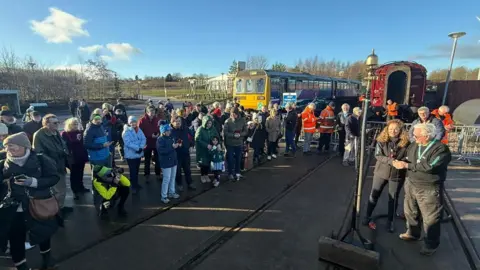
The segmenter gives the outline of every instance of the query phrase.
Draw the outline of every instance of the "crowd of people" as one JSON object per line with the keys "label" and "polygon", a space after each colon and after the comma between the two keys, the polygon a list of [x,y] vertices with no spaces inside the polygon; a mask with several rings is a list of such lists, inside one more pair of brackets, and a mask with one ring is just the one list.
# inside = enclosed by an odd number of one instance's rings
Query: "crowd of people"
{"label": "crowd of people", "polygon": [[[363,111],[356,106],[351,114],[349,104],[342,104],[340,113],[335,114],[335,105],[332,101],[316,118],[314,102],[310,104],[301,112],[297,112],[295,103],[287,103],[283,109],[276,104],[263,107],[257,113],[249,113],[235,100],[224,105],[216,101],[209,107],[201,103],[186,102],[178,109],[169,100],[155,104],[151,99],[146,104],[144,114],[139,117],[127,114],[126,106],[119,100],[113,105],[107,103],[91,111],[86,102],[70,99],[69,106],[72,117],[66,120],[62,132],[59,127],[60,121],[55,114],[42,115],[31,107],[26,111],[23,128],[17,124],[13,113],[8,110],[1,110],[0,134],[2,189],[0,232],[1,247],[9,245],[11,255],[17,269],[29,269],[25,257],[25,243],[28,237],[32,243],[38,244],[43,258],[42,270],[54,267],[50,254],[50,239],[59,226],[63,226],[63,217],[74,210],[65,204],[67,168],[70,172],[70,186],[76,200],[88,193],[93,192],[95,209],[102,218],[108,218],[110,210],[115,204],[119,217],[127,216],[125,203],[130,194],[136,195],[143,187],[139,180],[140,166],[143,162],[144,184],[150,183],[152,165],[156,180],[162,180],[160,198],[165,205],[180,197],[179,192],[197,190],[191,171],[191,153],[194,152],[202,184],[218,187],[222,181],[221,176],[225,173],[229,181],[240,181],[252,152],[254,166],[279,157],[279,140],[285,136],[285,158],[296,156],[299,139],[303,137],[303,155],[311,155],[311,142],[318,139],[317,154],[329,153],[332,133],[339,132],[338,152],[342,157],[344,167],[354,165],[357,140],[360,135],[359,118]],[[408,231],[400,237],[406,240],[419,239],[419,212],[423,213],[427,233],[425,254],[438,247],[440,202],[438,197],[449,160],[448,148],[438,141],[445,140],[444,116],[448,114],[448,107],[442,107],[432,116],[424,106],[419,110],[419,118],[408,134],[403,131],[403,123],[393,118],[378,138],[374,182],[364,223],[368,224],[379,196],[385,185],[389,183],[389,223],[393,219],[399,192],[407,175],[405,207]],[[88,162],[92,169],[92,186],[87,188],[83,182],[85,166]],[[121,161],[125,161],[129,168],[128,179],[116,160],[117,149]]]}

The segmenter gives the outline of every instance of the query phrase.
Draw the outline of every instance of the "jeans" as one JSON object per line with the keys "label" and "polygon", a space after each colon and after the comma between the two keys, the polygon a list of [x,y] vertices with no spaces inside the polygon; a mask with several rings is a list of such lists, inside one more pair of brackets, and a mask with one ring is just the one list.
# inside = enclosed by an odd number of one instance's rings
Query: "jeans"
{"label": "jeans", "polygon": [[175,186],[176,185],[175,181],[177,169],[177,165],[169,168],[162,168],[163,174],[163,179],[161,192],[161,196],[163,199],[168,198],[168,195],[171,195],[176,193]]}
{"label": "jeans", "polygon": [[227,146],[226,149],[227,161],[228,167],[228,171],[229,175],[240,174],[240,167],[242,151],[242,146]]}
{"label": "jeans", "polygon": [[303,150],[304,154],[306,152],[310,152],[310,145],[313,137],[313,133],[309,133],[305,132],[304,135],[304,139]]}
{"label": "jeans", "polygon": [[129,169],[130,182],[131,182],[132,189],[138,189],[140,186],[138,180],[139,171],[141,160],[140,158],[135,158],[137,159],[126,159]]}
{"label": "jeans", "polygon": [[412,237],[420,238],[421,234],[420,216],[423,221],[423,227],[425,235],[424,239],[425,247],[427,248],[434,249],[439,246],[441,229],[441,217],[443,209],[443,185],[424,185],[418,186],[407,179],[405,185],[405,191],[404,210],[407,226],[407,231]]}
{"label": "jeans", "polygon": [[389,221],[393,221],[394,215],[398,207],[398,200],[399,194],[404,183],[403,179],[393,180],[389,180],[378,177],[374,175],[373,180],[372,188],[369,199],[366,216],[371,218],[372,213],[385,186],[388,184],[388,192],[389,196],[388,203],[388,213],[387,217]]}
{"label": "jeans", "polygon": [[325,151],[329,151],[331,139],[331,133],[321,133],[320,136],[318,143],[318,148],[317,146],[318,151],[321,151],[324,146]]}
{"label": "jeans", "polygon": [[55,192],[55,196],[58,202],[60,208],[63,208],[65,203],[66,193],[66,174],[64,173],[58,173],[59,177],[60,178],[58,182],[53,188]]}
{"label": "jeans", "polygon": [[285,152],[289,152],[290,148],[294,154],[296,151],[296,146],[294,142],[295,134],[293,130],[286,130],[285,133],[285,139],[286,145]]}
{"label": "jeans", "polygon": [[73,193],[77,193],[82,192],[85,187],[84,188],[83,180],[85,164],[84,162],[78,162],[80,163],[75,163],[71,165],[70,172],[70,181],[71,189]]}
{"label": "jeans", "polygon": [[184,174],[187,185],[191,185],[192,183],[192,179],[190,165],[191,167],[191,161],[190,154],[188,153],[183,155],[181,154],[178,155],[178,163],[176,173],[176,184],[179,186],[183,186],[182,178],[182,174],[181,173],[183,168],[183,170]]}
{"label": "jeans", "polygon": [[144,152],[144,175],[146,176],[150,175],[150,168],[152,156],[152,153],[155,163],[155,173],[157,176],[160,175],[160,168],[158,154],[156,149],[145,149]]}

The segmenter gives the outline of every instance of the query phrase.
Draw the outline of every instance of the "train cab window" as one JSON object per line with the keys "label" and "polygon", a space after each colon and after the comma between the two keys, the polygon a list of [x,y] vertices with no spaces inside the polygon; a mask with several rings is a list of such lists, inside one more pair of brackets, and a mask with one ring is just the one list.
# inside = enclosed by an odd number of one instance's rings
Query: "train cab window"
{"label": "train cab window", "polygon": [[239,78],[236,82],[236,93],[245,93],[245,89],[244,80],[240,79]]}
{"label": "train cab window", "polygon": [[263,78],[259,78],[261,79],[256,80],[256,93],[261,93],[263,94],[265,90],[265,80]]}
{"label": "train cab window", "polygon": [[246,93],[254,93],[255,91],[255,85],[254,80],[250,79],[247,79],[246,82]]}

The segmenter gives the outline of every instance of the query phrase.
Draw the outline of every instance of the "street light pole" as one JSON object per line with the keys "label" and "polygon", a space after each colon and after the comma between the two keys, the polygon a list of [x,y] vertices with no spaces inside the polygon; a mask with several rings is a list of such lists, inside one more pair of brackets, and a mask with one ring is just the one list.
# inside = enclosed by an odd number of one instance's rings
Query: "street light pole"
{"label": "street light pole", "polygon": [[450,61],[450,65],[448,70],[447,75],[445,86],[444,93],[442,101],[442,105],[445,105],[448,91],[448,88],[451,76],[451,72],[455,55],[457,44],[458,39],[467,34],[464,32],[453,32],[455,33],[450,33],[448,36],[451,38],[453,38],[453,44]]}
{"label": "street light pole", "polygon": [[33,88],[35,92],[35,98],[37,104],[38,102],[38,90],[36,84],[36,75],[34,71],[34,66],[35,68],[36,63],[32,61],[29,61],[28,64],[31,68],[33,77]]}

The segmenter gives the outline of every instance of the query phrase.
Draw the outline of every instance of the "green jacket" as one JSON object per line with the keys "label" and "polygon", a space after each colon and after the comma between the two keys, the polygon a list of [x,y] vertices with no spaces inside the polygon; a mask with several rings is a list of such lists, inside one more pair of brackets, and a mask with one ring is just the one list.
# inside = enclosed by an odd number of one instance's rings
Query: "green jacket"
{"label": "green jacket", "polygon": [[[245,119],[242,117],[238,117],[235,121],[231,118],[230,118],[225,122],[224,127],[225,145],[228,146],[242,146],[243,144],[244,139],[248,132],[247,129]],[[236,133],[240,135],[239,137],[235,137]]]}
{"label": "green jacket", "polygon": [[[207,147],[211,142],[212,137],[217,137],[220,141],[219,135],[213,124],[213,120],[210,116],[206,115],[202,119],[202,126],[198,128],[195,135],[195,139],[196,159],[197,163],[203,166],[210,166],[211,158]],[[209,120],[212,124],[210,128],[206,127]]]}
{"label": "green jacket", "polygon": [[59,132],[51,133],[47,128],[43,127],[33,134],[33,143],[32,147],[36,153],[42,153],[46,155],[52,159],[56,162],[57,172],[65,174],[66,172],[66,164],[68,155],[68,151],[66,145]]}

